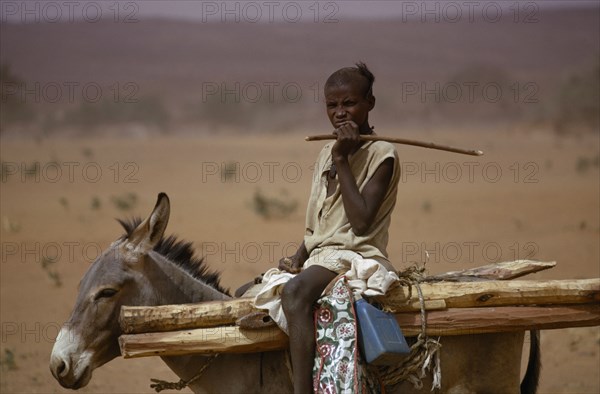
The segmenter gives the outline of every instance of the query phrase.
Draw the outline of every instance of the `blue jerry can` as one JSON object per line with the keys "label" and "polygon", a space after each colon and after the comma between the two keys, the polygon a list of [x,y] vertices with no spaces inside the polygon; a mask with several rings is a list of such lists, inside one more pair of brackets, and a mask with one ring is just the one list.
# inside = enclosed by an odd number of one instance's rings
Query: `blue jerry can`
{"label": "blue jerry can", "polygon": [[402,360],[410,353],[410,349],[393,314],[384,312],[370,304],[365,299],[361,299],[355,302],[355,307],[357,319],[359,346],[362,354],[367,363],[375,365],[390,365],[395,364]]}

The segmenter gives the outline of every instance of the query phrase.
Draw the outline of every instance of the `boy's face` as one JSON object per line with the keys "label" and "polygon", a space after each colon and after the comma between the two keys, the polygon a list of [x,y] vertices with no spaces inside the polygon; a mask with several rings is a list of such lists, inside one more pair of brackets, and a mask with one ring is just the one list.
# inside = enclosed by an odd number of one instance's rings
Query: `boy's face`
{"label": "boy's face", "polygon": [[374,98],[369,99],[365,97],[365,87],[362,81],[355,80],[340,84],[325,86],[325,96],[327,112],[328,117],[332,125],[337,129],[345,122],[352,121],[358,125],[361,132],[367,130],[362,130],[368,127],[368,113],[374,106]]}

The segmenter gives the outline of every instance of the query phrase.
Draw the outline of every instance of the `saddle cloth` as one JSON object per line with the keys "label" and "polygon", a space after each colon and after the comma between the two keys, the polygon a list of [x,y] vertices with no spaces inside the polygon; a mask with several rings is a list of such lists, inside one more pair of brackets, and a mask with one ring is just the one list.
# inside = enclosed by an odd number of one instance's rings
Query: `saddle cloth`
{"label": "saddle cloth", "polygon": [[354,394],[381,393],[381,385],[370,372],[360,354],[358,344],[356,314],[354,308],[354,298],[350,287],[345,276],[338,276],[318,301],[318,306],[314,313],[316,342],[315,362],[313,369],[313,385],[314,393],[323,394],[343,393]]}

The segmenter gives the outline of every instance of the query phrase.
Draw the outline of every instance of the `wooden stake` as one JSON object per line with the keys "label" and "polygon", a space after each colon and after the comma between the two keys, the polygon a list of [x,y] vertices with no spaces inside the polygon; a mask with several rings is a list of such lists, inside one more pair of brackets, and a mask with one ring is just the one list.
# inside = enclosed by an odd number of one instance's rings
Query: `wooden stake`
{"label": "wooden stake", "polygon": [[[387,137],[375,135],[361,135],[360,138],[365,141],[384,141],[392,143],[415,146],[458,153],[475,156],[480,156],[484,154],[481,150],[473,150],[446,146],[433,143],[401,138]],[[310,141],[333,140],[337,139],[337,135],[332,134],[328,135],[317,135],[304,137],[306,141]]]}

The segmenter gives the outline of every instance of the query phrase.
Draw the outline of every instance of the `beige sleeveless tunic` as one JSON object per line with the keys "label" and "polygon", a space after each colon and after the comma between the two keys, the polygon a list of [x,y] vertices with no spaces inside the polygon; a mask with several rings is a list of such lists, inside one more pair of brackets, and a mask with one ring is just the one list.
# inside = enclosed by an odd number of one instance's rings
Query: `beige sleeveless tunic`
{"label": "beige sleeveless tunic", "polygon": [[[318,157],[315,167],[311,190],[306,216],[305,245],[310,257],[305,267],[314,264],[318,264],[318,256],[328,251],[350,250],[359,254],[364,258],[372,258],[383,264],[389,270],[394,270],[388,259],[387,249],[389,228],[392,214],[396,201],[400,171],[399,159],[395,148],[391,143],[380,141],[369,141],[362,145],[356,153],[349,158],[349,165],[361,193],[377,169],[388,157],[394,160],[392,177],[381,206],[371,225],[365,234],[359,236],[354,234],[344,209],[341,192],[339,185],[331,196],[327,197],[327,177],[332,163],[331,150],[334,142],[325,145]],[[346,271],[350,267],[342,266],[325,266],[333,271],[341,273]]]}

